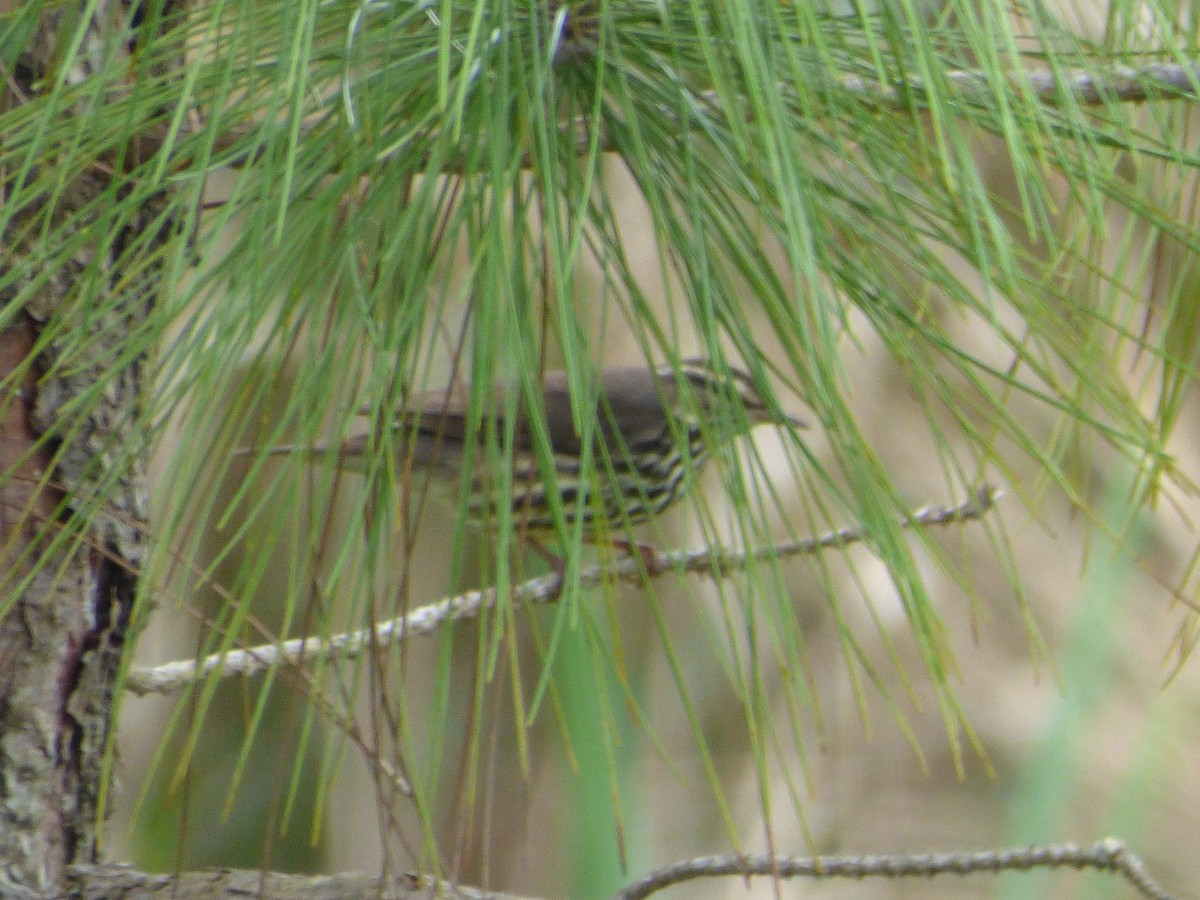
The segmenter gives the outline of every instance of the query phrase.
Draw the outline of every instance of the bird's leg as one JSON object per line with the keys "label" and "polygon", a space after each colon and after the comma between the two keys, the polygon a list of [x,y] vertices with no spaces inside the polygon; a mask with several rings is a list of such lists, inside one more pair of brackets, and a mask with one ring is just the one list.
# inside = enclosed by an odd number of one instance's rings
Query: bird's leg
{"label": "bird's leg", "polygon": [[639,557],[647,573],[652,576],[661,574],[667,570],[668,566],[660,553],[653,547],[645,543],[623,540],[610,540],[609,542],[612,547],[630,556],[635,556]]}
{"label": "bird's leg", "polygon": [[549,549],[543,542],[533,535],[525,534],[524,540],[549,566],[551,570],[558,576],[558,586],[557,593],[560,594],[566,582],[566,560],[560,555]]}
{"label": "bird's leg", "polygon": [[526,535],[525,540],[528,544],[550,567],[561,576],[565,575],[566,561],[562,556],[549,549],[541,540],[531,535]]}
{"label": "bird's leg", "polygon": [[[640,542],[619,539],[605,538],[603,543],[625,555],[639,558],[647,574],[653,576],[661,574],[670,568],[663,557],[653,546]],[[565,581],[566,569],[566,559],[548,548],[541,540],[531,535],[525,535],[524,540],[549,566],[559,577],[561,581]],[[585,538],[585,543],[597,544],[595,540]]]}

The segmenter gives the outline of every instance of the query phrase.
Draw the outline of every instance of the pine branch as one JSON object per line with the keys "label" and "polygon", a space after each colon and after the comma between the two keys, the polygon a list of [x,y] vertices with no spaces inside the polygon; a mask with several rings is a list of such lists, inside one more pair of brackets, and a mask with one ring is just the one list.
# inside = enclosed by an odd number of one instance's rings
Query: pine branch
{"label": "pine branch", "polygon": [[730,855],[701,857],[667,866],[630,885],[617,895],[616,900],[641,900],[665,888],[700,878],[765,876],[780,879],[806,877],[815,879],[924,878],[947,874],[962,875],[1059,868],[1090,869],[1118,874],[1141,895],[1152,900],[1171,900],[1171,896],[1149,876],[1142,861],[1117,839],[1107,838],[1086,848],[1068,843],[1005,850],[955,854],[884,854],[880,855],[799,857]]}
{"label": "pine branch", "polygon": [[[1101,105],[1117,102],[1139,102],[1197,97],[1200,93],[1200,61],[1186,64],[1152,64],[1138,67],[1126,66],[1092,69],[1075,68],[1061,71],[1061,75],[1050,69],[1011,72],[1009,79],[1013,87],[1021,87],[1047,105],[1062,105],[1067,102],[1085,106]],[[919,78],[895,85],[884,85],[855,76],[847,76],[840,82],[845,89],[863,94],[864,99],[883,107],[907,109],[925,92],[925,86]],[[995,93],[986,72],[979,70],[956,70],[945,73],[945,81],[961,99],[982,103],[992,102]]]}
{"label": "pine branch", "polygon": [[[473,618],[495,606],[498,594],[494,587],[462,593],[368,628],[327,637],[310,637],[212,655],[198,661],[179,661],[130,671],[125,687],[136,695],[175,693],[192,683],[209,677],[251,677],[283,664],[298,666],[329,658],[352,659],[367,651],[402,642],[413,636],[430,636],[447,623]],[[592,565],[579,572],[579,587],[587,589],[613,579],[640,581],[647,577],[658,577],[668,572],[700,574],[723,578],[759,562],[810,554],[859,542],[868,534],[862,527],[850,527],[818,537],[788,542],[747,551],[717,548],[657,554],[656,565],[648,567],[642,555],[627,556],[610,565]],[[985,485],[974,497],[956,506],[922,508],[911,513],[899,521],[903,528],[942,526],[981,519],[993,506],[1002,492]],[[524,581],[512,590],[512,601],[518,605],[555,603],[563,591],[563,575],[554,572]]]}
{"label": "pine branch", "polygon": [[393,876],[376,876],[352,872],[333,875],[308,875],[247,870],[216,869],[168,874],[142,872],[126,864],[97,866],[73,866],[68,871],[72,889],[70,896],[84,900],[107,900],[114,897],[136,897],[142,900],[219,900],[225,898],[263,897],[278,900],[402,900],[436,897],[451,900],[530,900],[517,895],[480,889],[409,873]]}

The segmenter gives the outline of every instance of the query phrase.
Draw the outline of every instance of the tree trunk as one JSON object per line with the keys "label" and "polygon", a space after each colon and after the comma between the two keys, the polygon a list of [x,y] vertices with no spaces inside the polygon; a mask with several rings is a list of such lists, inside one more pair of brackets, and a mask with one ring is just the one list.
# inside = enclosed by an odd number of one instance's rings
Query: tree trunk
{"label": "tree trunk", "polygon": [[[33,159],[26,181],[18,184],[11,170],[0,173],[4,201],[0,264],[0,385],[0,639],[0,896],[33,896],[63,889],[69,865],[95,863],[117,670],[129,628],[144,540],[146,501],[140,451],[122,446],[139,432],[141,356],[114,353],[145,320],[160,280],[157,267],[133,279],[117,279],[131,237],[153,219],[137,215],[125,234],[114,234],[105,218],[119,168],[97,164],[71,174],[64,184],[46,176],[59,159]],[[35,97],[54,76],[63,12],[45,13],[8,78],[0,102],[8,109]],[[125,9],[101,2],[90,29],[101,47],[100,29]],[[125,295],[97,305],[95,286],[119,283]],[[67,234],[84,238],[71,253],[61,256]],[[36,182],[56,185],[45,193],[29,187]]]}

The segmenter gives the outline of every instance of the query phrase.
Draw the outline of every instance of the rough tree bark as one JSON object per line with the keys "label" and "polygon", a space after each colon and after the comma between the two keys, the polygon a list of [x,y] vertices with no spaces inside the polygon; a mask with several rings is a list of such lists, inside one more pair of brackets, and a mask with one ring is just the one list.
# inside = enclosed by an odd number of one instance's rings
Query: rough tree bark
{"label": "rough tree bark", "polygon": [[[152,266],[110,307],[95,315],[84,283],[116,283],[115,269],[128,262],[127,241],[154,218],[135,217],[125,233],[113,234],[103,222],[106,200],[120,190],[121,171],[101,164],[76,172],[43,193],[28,188],[56,162],[38,159],[24,184],[17,185],[13,171],[0,173],[4,202],[0,270],[0,376],[8,387],[0,401],[0,584],[8,601],[0,617],[0,897],[53,894],[66,884],[70,864],[96,863],[99,801],[110,733],[116,674],[128,630],[143,547],[146,506],[143,465],[122,447],[134,432],[141,391],[141,359],[112,353],[146,317],[161,273]],[[11,108],[35,96],[52,74],[67,14],[60,8],[41,18],[14,69],[5,73],[4,107]],[[89,32],[95,38],[127,9],[100,2]],[[54,238],[65,229],[83,240],[63,259]],[[75,401],[97,386],[103,389],[85,404]]]}

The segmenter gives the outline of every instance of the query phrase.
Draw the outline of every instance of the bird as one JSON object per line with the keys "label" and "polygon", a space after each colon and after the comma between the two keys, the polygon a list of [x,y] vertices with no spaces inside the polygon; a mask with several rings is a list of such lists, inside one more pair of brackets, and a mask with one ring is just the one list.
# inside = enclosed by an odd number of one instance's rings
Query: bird
{"label": "bird", "polygon": [[[687,477],[689,466],[695,474],[709,458],[713,440],[742,436],[763,423],[803,429],[804,421],[770,407],[747,372],[693,358],[676,365],[611,366],[599,369],[592,433],[592,463],[584,472],[584,438],[577,426],[565,370],[545,371],[537,385],[544,422],[537,424],[518,387],[501,381],[493,385],[490,405],[485,397],[481,423],[472,436],[468,434],[470,390],[463,384],[421,393],[403,403],[392,418],[398,469],[429,473],[455,497],[466,485],[466,498],[458,497],[470,522],[494,524],[503,500],[504,480],[488,461],[489,429],[499,447],[511,426],[512,444],[509,506],[515,528],[546,533],[581,521],[587,539],[610,529],[648,522],[683,496],[694,480]],[[315,459],[330,458],[341,469],[364,471],[381,443],[369,433],[359,433],[339,442],[310,445],[282,445],[263,449],[243,448],[238,453],[272,455],[309,454]],[[732,415],[732,426],[715,427],[718,416]],[[559,494],[558,515],[548,492]],[[537,432],[545,429],[540,447]],[[504,417],[516,416],[510,427]],[[469,464],[470,478],[462,477]]]}

